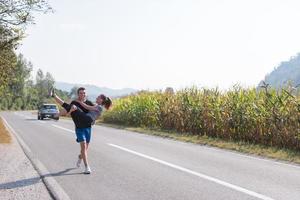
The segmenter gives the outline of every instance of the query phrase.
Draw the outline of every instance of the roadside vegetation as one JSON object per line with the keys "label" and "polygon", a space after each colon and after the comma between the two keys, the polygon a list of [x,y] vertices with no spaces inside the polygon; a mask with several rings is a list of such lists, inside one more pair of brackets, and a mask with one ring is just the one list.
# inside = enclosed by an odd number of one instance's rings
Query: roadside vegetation
{"label": "roadside vegetation", "polygon": [[[22,42],[22,40],[26,35],[25,31],[27,26],[34,23],[34,13],[47,13],[52,12],[52,9],[46,0],[8,0],[6,1],[0,1],[0,110],[24,110],[37,109],[38,105],[44,102],[48,102],[47,93],[54,83],[54,79],[51,74],[47,72],[46,75],[40,68],[37,72],[35,79],[31,78],[32,67],[32,63],[26,60],[22,54],[17,54],[16,51]],[[61,92],[62,97],[66,96],[66,93]]]}
{"label": "roadside vegetation", "polygon": [[[46,75],[40,68],[37,72],[34,80],[31,76],[32,68],[32,63],[28,62],[21,54],[16,57],[16,65],[14,68],[14,73],[10,77],[10,81],[8,81],[6,87],[1,88],[0,97],[0,110],[35,110],[43,103],[48,103],[55,102],[50,98],[48,96],[50,89],[54,86],[55,81],[51,74],[47,72]],[[65,99],[69,99],[69,93],[58,90],[57,92],[61,97]]]}
{"label": "roadside vegetation", "polygon": [[127,127],[142,128],[148,133],[195,143],[208,144],[214,146],[260,155],[287,160],[300,163],[300,99],[295,88],[287,87],[280,90],[271,89],[265,83],[259,88],[245,89],[238,86],[234,87],[228,91],[222,92],[217,89],[207,89],[194,87],[183,89],[177,92],[169,91],[161,92],[163,91],[152,92],[146,91],[115,100],[113,109],[102,116],[102,123],[118,124]]}

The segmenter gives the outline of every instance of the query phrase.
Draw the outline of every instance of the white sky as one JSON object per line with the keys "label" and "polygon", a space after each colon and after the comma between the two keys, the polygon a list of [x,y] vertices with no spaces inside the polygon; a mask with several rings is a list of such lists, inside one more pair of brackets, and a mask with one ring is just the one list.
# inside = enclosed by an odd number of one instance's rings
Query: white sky
{"label": "white sky", "polygon": [[49,0],[50,4],[55,10],[54,14],[40,15],[36,16],[36,25],[29,26],[27,30],[28,35],[19,50],[34,66],[34,73],[39,68],[52,74],[56,81],[63,81],[73,83],[94,84],[101,87],[147,89],[162,89],[169,86],[177,89],[194,85],[201,87],[213,87],[228,88],[237,83],[246,86],[254,86],[283,61],[289,60],[293,56],[300,52],[300,0],[294,0],[128,0]]}

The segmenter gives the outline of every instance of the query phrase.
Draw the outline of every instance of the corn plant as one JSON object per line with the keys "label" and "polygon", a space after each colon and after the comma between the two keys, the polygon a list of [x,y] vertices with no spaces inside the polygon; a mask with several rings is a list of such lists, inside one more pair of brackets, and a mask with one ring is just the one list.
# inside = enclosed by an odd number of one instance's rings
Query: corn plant
{"label": "corn plant", "polygon": [[209,89],[193,87],[180,90],[174,93],[158,91],[154,92],[144,91],[137,94],[117,99],[112,110],[104,114],[103,119],[105,122],[136,126],[162,129],[167,130],[174,130],[180,133],[185,133],[196,135],[203,135],[231,140],[267,145],[300,150],[300,99],[296,91],[288,87],[278,90],[270,88],[267,84],[263,84],[261,88],[250,88],[246,89],[237,85],[228,91],[224,92],[219,91],[217,88]]}

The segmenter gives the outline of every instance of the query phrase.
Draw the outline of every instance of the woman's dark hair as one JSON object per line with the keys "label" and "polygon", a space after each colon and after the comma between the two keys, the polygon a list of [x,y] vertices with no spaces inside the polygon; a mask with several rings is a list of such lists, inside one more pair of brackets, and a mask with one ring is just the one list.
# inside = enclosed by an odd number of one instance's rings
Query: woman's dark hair
{"label": "woman's dark hair", "polygon": [[106,95],[101,94],[100,97],[103,101],[102,104],[107,110],[111,107],[112,103],[112,102],[110,98],[105,96]]}

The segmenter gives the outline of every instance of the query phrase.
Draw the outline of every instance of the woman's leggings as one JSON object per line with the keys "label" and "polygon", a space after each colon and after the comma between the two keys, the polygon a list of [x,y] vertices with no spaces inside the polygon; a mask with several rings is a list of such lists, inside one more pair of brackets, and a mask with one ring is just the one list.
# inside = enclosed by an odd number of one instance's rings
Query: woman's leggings
{"label": "woman's leggings", "polygon": [[[77,109],[71,113],[71,116],[77,128],[81,128],[90,127],[93,121],[93,120],[88,114],[84,112],[77,106]],[[72,104],[68,104],[64,102],[62,105],[63,108],[68,112],[70,111]]]}

